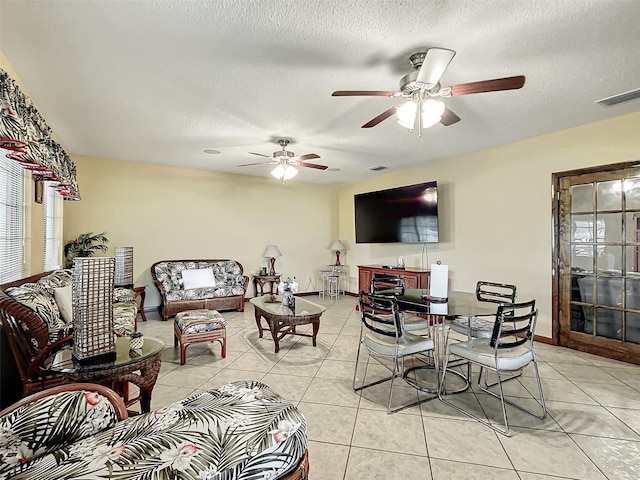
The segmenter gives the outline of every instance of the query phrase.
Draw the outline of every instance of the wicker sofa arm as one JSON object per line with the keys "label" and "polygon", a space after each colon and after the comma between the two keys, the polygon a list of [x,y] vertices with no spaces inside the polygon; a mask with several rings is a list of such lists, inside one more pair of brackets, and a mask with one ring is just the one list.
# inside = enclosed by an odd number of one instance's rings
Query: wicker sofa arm
{"label": "wicker sofa arm", "polygon": [[14,468],[40,456],[60,449],[77,441],[112,427],[118,422],[127,418],[126,406],[118,394],[104,386],[86,383],[77,383],[58,386],[30,395],[0,412],[0,477],[10,471],[15,472]]}

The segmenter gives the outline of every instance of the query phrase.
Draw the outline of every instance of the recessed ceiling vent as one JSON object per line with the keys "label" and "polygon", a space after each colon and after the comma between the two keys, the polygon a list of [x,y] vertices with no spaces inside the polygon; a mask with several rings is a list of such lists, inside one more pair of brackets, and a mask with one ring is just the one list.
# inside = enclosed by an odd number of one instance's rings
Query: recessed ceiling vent
{"label": "recessed ceiling vent", "polygon": [[369,168],[369,170],[376,171],[380,171],[388,169],[390,167],[382,166],[377,166]]}
{"label": "recessed ceiling vent", "polygon": [[633,90],[615,95],[594,102],[606,107],[610,107],[618,104],[623,103],[634,100],[640,98],[640,88]]}

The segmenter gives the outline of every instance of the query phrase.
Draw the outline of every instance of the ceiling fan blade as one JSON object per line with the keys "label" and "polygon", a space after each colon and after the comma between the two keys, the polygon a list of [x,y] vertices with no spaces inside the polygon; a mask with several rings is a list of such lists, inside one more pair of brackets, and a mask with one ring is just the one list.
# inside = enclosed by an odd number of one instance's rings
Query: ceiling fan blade
{"label": "ceiling fan blade", "polygon": [[452,50],[440,48],[430,48],[427,51],[415,82],[432,87],[438,84],[447,67],[457,52]]}
{"label": "ceiling fan blade", "polygon": [[308,159],[314,159],[321,158],[320,156],[314,153],[312,153],[308,154],[302,155],[296,158],[299,161],[304,161]]}
{"label": "ceiling fan blade", "polygon": [[371,120],[362,126],[361,128],[370,128],[375,126],[394,114],[397,109],[400,105],[397,105],[390,108]]}
{"label": "ceiling fan blade", "polygon": [[315,164],[311,163],[302,162],[298,162],[298,166],[303,167],[307,167],[322,170],[326,170],[328,167],[324,165]]}
{"label": "ceiling fan blade", "polygon": [[269,158],[273,157],[270,155],[260,154],[262,153],[249,152],[249,154],[255,155],[268,158]]}
{"label": "ceiling fan blade", "polygon": [[385,96],[390,97],[399,95],[402,92],[390,91],[334,91],[331,96]]}
{"label": "ceiling fan blade", "polygon": [[260,165],[272,165],[280,163],[278,160],[269,160],[271,161],[252,163],[236,165],[239,167],[251,166]]}
{"label": "ceiling fan blade", "polygon": [[454,113],[454,112],[447,108],[444,113],[440,121],[441,124],[445,126],[449,126],[458,122],[461,120],[459,116]]}
{"label": "ceiling fan blade", "polygon": [[525,84],[525,76],[515,76],[510,77],[460,84],[451,86],[451,96],[456,96],[488,92],[497,91],[519,89]]}

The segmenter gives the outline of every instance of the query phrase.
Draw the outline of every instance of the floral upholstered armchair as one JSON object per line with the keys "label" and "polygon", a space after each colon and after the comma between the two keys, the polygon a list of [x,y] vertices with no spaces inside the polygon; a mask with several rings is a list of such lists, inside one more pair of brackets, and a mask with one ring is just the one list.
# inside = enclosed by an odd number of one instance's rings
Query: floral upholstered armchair
{"label": "floral upholstered armchair", "polygon": [[175,479],[229,480],[242,479],[275,479],[298,480],[306,479],[308,473],[306,427],[305,419],[297,409],[263,384],[255,382],[234,382],[212,391],[199,393],[163,408],[143,415],[127,418],[126,408],[117,394],[105,387],[91,384],[73,384],[60,386],[28,397],[0,413],[0,479],[27,479],[42,480],[66,478]]}

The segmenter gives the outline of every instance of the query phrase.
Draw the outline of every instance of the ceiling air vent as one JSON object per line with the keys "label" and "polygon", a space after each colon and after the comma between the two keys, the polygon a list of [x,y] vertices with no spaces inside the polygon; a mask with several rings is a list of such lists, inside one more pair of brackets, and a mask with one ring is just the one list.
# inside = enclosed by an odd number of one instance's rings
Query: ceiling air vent
{"label": "ceiling air vent", "polygon": [[381,171],[389,168],[385,166],[377,166],[369,168],[369,170],[376,171]]}
{"label": "ceiling air vent", "polygon": [[636,89],[630,91],[615,95],[594,102],[603,106],[608,107],[640,98],[640,89]]}

